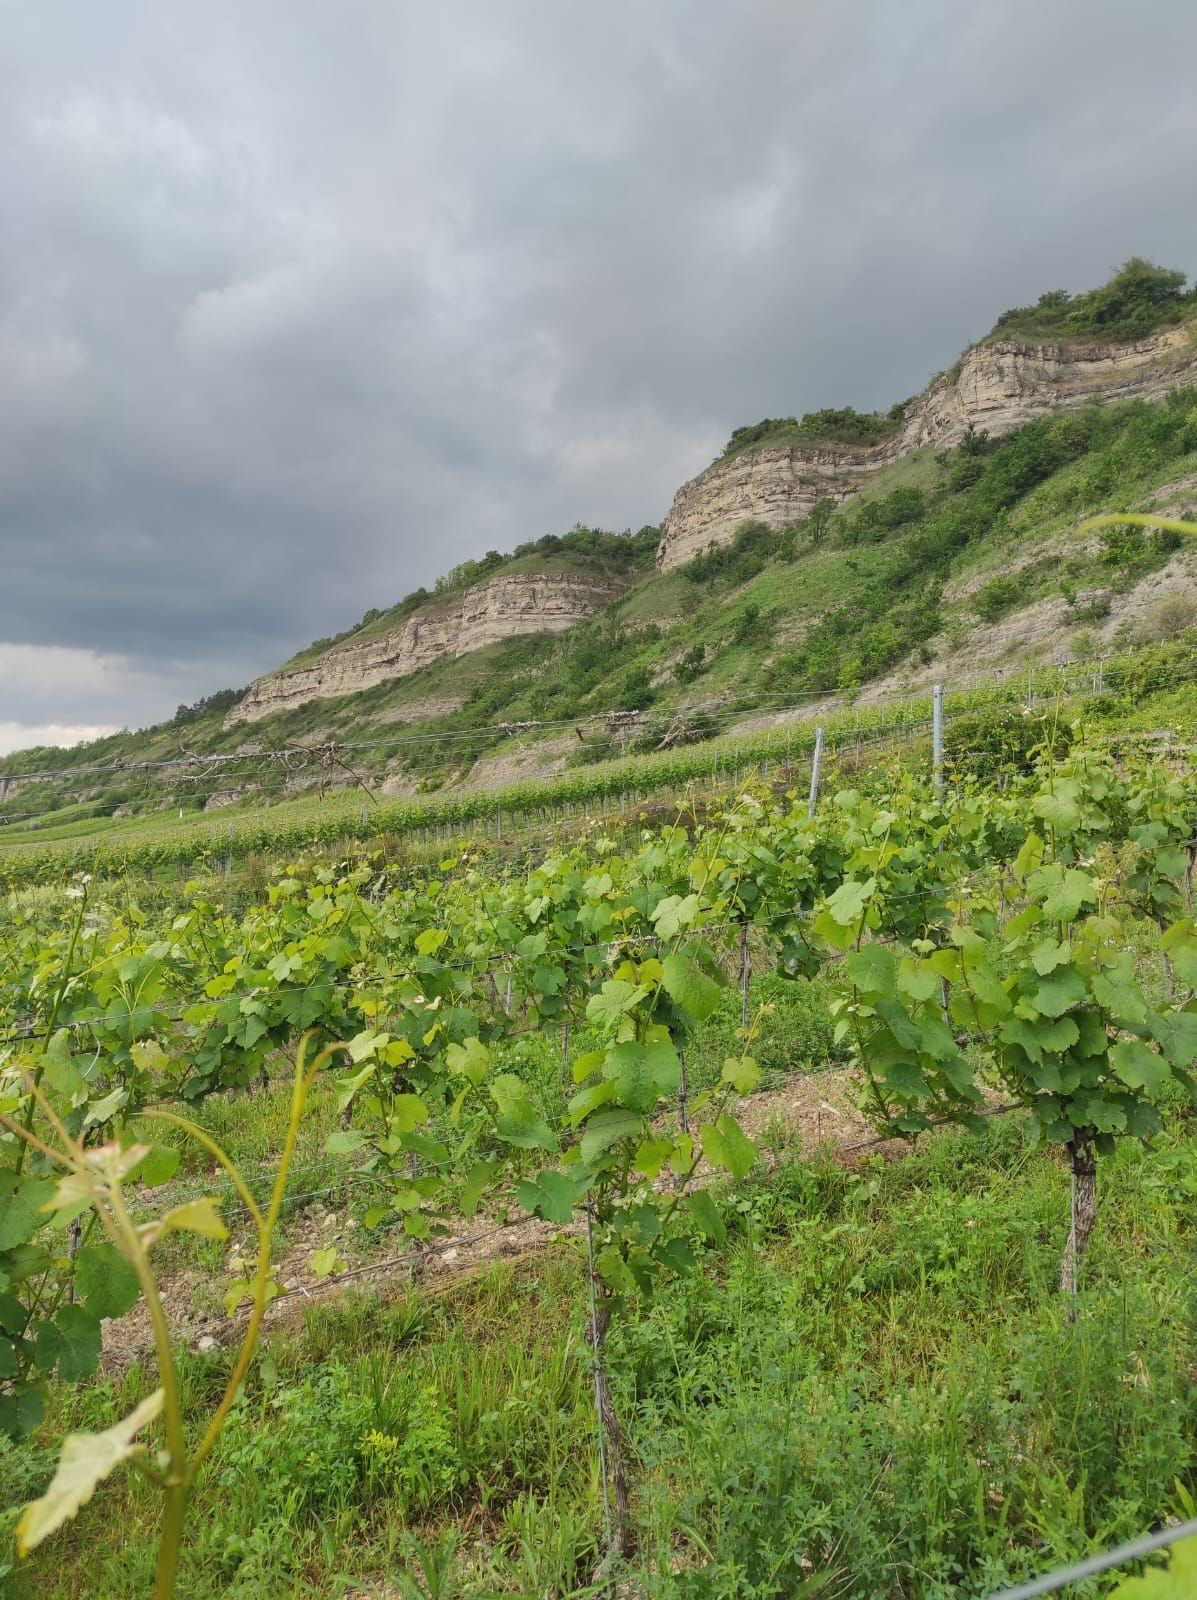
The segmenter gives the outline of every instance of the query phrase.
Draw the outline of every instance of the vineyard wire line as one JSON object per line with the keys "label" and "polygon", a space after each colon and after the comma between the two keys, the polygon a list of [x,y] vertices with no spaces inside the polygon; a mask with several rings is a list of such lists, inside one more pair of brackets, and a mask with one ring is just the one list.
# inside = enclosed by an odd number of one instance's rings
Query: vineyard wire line
{"label": "vineyard wire line", "polygon": [[[118,761],[3,773],[9,781],[44,781],[73,776],[117,775],[208,764],[214,768],[243,761],[292,759],[303,756],[319,758],[326,750],[331,752],[397,748],[430,742],[467,741],[490,735],[505,739],[519,733],[564,729],[628,715],[618,709],[607,709],[576,717],[535,720],[529,726],[516,723],[486,723],[475,729],[451,729],[400,736],[389,740],[327,741],[311,745],[285,745],[276,750],[185,755],[148,761]],[[1083,664],[1075,663],[1040,670],[1040,676],[1020,676],[1019,669],[967,680],[956,686],[945,685],[945,696],[976,694],[984,688],[1042,693],[1084,693],[1065,682],[1052,681],[1052,675],[1066,673],[1070,668],[1091,680],[1095,674]],[[737,714],[759,707],[769,708],[768,715],[803,710],[804,706],[787,702],[833,700],[843,696],[845,690],[835,688],[792,692],[784,697],[741,697],[747,704],[736,708],[723,699],[693,702],[676,710],[678,714],[708,710]],[[931,694],[893,689],[840,708],[847,712],[894,704],[917,704]],[[1118,677],[1135,669],[1129,665],[1104,668],[1104,689],[1089,692],[1109,692]]]}
{"label": "vineyard wire line", "polygon": [[1197,1517],[1131,1541],[1100,1554],[1063,1567],[1009,1589],[993,1592],[987,1600],[1036,1600],[1088,1577],[1097,1575],[1170,1546],[1185,1538],[1197,1535]]}

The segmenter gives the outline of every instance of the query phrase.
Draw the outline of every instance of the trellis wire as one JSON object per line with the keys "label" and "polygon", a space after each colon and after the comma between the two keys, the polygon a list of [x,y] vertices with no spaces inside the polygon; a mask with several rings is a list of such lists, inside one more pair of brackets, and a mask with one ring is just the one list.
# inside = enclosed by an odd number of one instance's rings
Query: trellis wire
{"label": "trellis wire", "polygon": [[1183,1539],[1197,1534],[1197,1517],[1129,1542],[1103,1553],[1056,1570],[1007,1590],[995,1591],[987,1600],[1036,1600],[1089,1577],[1097,1575],[1170,1546]]}
{"label": "trellis wire", "polygon": [[[153,769],[206,765],[211,772],[221,763],[257,762],[260,771],[264,762],[316,757],[323,758],[326,754],[359,749],[397,749],[403,745],[428,740],[478,740],[490,733],[492,737],[508,738],[515,732],[534,728],[539,731],[577,725],[577,719],[561,719],[557,722],[530,724],[499,724],[495,729],[451,730],[406,736],[402,739],[330,743],[320,746],[296,746],[273,752],[252,752],[203,756],[187,756],[154,762],[68,767],[37,773],[6,773],[12,783],[38,778],[58,778],[84,773],[148,772]],[[1095,674],[1086,677],[1081,688],[1070,682],[1066,665],[1049,670],[1046,683],[1039,679],[1040,692],[1085,693],[1103,693],[1106,687],[1105,665],[1103,661]],[[997,693],[1009,685],[1009,678],[999,674],[984,678],[979,677],[960,683],[958,693],[976,692],[983,682]],[[770,704],[763,698],[754,701],[744,696],[748,704],[737,709],[728,702],[701,702],[688,709],[703,709],[705,705],[715,706],[723,716],[738,715],[755,705],[762,709]],[[766,715],[781,716],[804,709],[791,703],[766,711]],[[810,691],[804,696],[809,700],[834,701],[835,696],[824,691]],[[895,695],[891,698],[911,707],[925,696]],[[868,704],[877,704],[883,711],[887,697],[881,696]],[[591,722],[607,719],[608,713],[594,713]],[[0,817],[0,828],[18,819]],[[1029,675],[1029,693],[1037,681]],[[1167,681],[1171,674],[1156,674],[1163,681]],[[409,824],[405,831],[413,833],[419,831]],[[739,755],[737,751],[734,756],[738,773]],[[790,700],[805,697],[790,695]],[[862,746],[858,731],[858,747]]]}

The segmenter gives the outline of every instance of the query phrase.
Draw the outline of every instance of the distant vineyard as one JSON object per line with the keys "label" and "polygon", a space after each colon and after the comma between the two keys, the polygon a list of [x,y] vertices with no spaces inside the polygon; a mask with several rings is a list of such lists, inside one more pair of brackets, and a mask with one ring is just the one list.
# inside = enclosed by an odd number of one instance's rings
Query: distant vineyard
{"label": "distant vineyard", "polygon": [[[190,871],[254,854],[287,855],[317,847],[337,847],[391,835],[417,839],[452,831],[520,828],[594,807],[608,809],[652,794],[685,792],[689,787],[732,788],[752,772],[789,779],[813,752],[816,733],[813,719],[572,769],[542,780],[484,790],[458,790],[425,798],[381,801],[343,783],[321,802],[310,797],[197,823],[150,815],[79,835],[79,823],[62,829],[67,836],[53,841],[51,827],[0,827],[0,889],[60,881],[78,870],[105,877],[167,869]],[[1042,714],[1062,695],[1066,704],[1104,706],[1136,699],[1194,676],[1192,653],[1163,648],[1092,667],[1055,669],[971,687],[948,687],[948,754],[963,769],[990,775],[1002,763],[1018,765],[1042,730]],[[829,755],[874,759],[930,735],[931,696],[924,694],[823,714]],[[1041,719],[1019,731],[1020,712],[1036,708]],[[1069,713],[1056,719],[1066,729]]]}

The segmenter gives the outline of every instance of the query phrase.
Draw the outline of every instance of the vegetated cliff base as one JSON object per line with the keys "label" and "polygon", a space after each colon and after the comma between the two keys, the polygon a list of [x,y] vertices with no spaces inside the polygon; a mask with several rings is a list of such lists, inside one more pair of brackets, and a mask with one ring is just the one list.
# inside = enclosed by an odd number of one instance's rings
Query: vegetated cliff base
{"label": "vegetated cliff base", "polygon": [[759,521],[780,529],[808,515],[819,501],[842,502],[860,490],[876,472],[918,449],[955,447],[971,432],[1007,433],[1050,411],[1075,410],[1096,400],[1155,399],[1197,379],[1197,323],[1190,321],[1134,342],[1036,345],[1013,341],[986,342],[968,350],[956,371],[941,378],[908,405],[900,431],[870,448],[775,444],[719,460],[680,488],[663,523],[657,563],[662,572],[681,566],[710,547],[729,544],[744,521]]}
{"label": "vegetated cliff base", "polygon": [[519,635],[564,632],[618,596],[625,586],[618,581],[580,574],[530,571],[502,574],[471,587],[453,602],[425,606],[395,629],[366,639],[354,638],[301,666],[281,669],[258,679],[225,719],[225,727],[255,721],[317,699],[340,697],[411,673],[443,657],[456,657]]}

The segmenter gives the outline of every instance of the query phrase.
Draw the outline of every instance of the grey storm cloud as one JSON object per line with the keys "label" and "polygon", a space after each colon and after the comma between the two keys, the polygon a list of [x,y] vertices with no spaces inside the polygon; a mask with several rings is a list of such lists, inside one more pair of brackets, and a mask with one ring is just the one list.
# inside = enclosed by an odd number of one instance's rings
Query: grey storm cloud
{"label": "grey storm cloud", "polygon": [[1173,0],[1010,0],[981,8],[940,0],[747,0],[465,1],[429,8],[378,0],[45,1],[5,7],[0,99],[0,738],[148,720],[201,693],[249,679],[304,643],[432,579],[460,559],[584,521],[619,528],[660,520],[677,485],[702,467],[735,424],[829,404],[886,405],[917,390],[1002,310],[1054,286],[1090,286],[1132,252],[1196,269],[1197,10]]}

